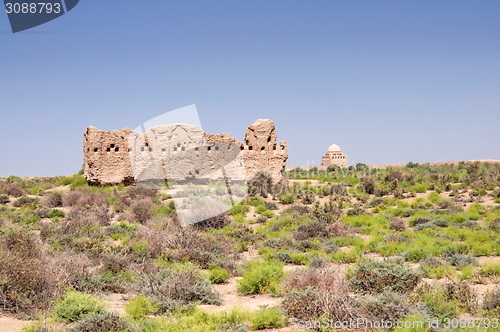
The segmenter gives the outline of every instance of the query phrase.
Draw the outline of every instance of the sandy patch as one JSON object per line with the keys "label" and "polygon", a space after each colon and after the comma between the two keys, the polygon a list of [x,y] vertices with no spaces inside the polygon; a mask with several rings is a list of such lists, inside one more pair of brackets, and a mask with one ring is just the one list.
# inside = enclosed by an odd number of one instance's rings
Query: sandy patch
{"label": "sandy patch", "polygon": [[23,328],[31,323],[31,321],[25,321],[10,317],[0,317],[0,331],[5,332],[18,332],[22,330]]}
{"label": "sandy patch", "polygon": [[59,186],[49,189],[45,190],[45,192],[54,192],[58,191],[63,192],[67,192],[71,190],[70,186],[68,185],[61,185],[63,186]]}
{"label": "sandy patch", "polygon": [[227,284],[218,285],[214,285],[214,289],[219,292],[223,301],[223,305],[219,306],[215,305],[200,305],[199,307],[204,309],[208,312],[211,313],[223,311],[230,311],[232,308],[237,307],[249,310],[259,310],[261,306],[266,306],[270,307],[279,305],[282,300],[282,297],[273,297],[269,294],[242,296],[238,295],[237,290],[237,278],[230,278]]}

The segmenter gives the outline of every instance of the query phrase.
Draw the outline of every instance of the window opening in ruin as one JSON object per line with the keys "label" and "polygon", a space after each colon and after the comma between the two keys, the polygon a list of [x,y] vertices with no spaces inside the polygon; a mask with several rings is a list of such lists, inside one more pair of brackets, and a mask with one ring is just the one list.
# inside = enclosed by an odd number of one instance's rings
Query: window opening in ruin
{"label": "window opening in ruin", "polygon": [[198,147],[195,147],[195,151],[198,151]]}
{"label": "window opening in ruin", "polygon": [[218,151],[219,149],[218,145],[217,147],[216,145],[215,150]]}
{"label": "window opening in ruin", "polygon": [[141,151],[144,151],[144,147],[141,147]]}
{"label": "window opening in ruin", "polygon": [[185,147],[183,147],[182,146],[181,151],[185,151]]}
{"label": "window opening in ruin", "polygon": [[216,144],[212,142],[211,144],[210,142],[210,146],[212,146],[212,147]]}
{"label": "window opening in ruin", "polygon": [[274,145],[273,148],[273,150],[276,150],[276,145]]}
{"label": "window opening in ruin", "polygon": [[197,168],[195,171],[196,174],[199,174],[199,170]]}
{"label": "window opening in ruin", "polygon": [[113,147],[116,145],[112,144],[110,146],[111,148],[115,148]]}
{"label": "window opening in ruin", "polygon": [[110,152],[110,148],[109,147],[105,150],[108,152]]}
{"label": "window opening in ruin", "polygon": [[270,142],[271,138],[272,137],[268,137],[267,142]]}
{"label": "window opening in ruin", "polygon": [[173,151],[177,151],[177,147],[175,147],[174,146]]}
{"label": "window opening in ruin", "polygon": [[164,148],[162,148],[162,152],[165,152],[167,150]]}
{"label": "window opening in ruin", "polygon": [[129,148],[128,151],[131,152],[132,150],[132,148]]}
{"label": "window opening in ruin", "polygon": [[261,151],[263,151],[265,148],[266,147],[261,147]]}
{"label": "window opening in ruin", "polygon": [[209,147],[208,145],[207,150],[210,151],[211,149],[210,145]]}
{"label": "window opening in ruin", "polygon": [[249,150],[253,150],[253,147],[251,146],[249,146]]}
{"label": "window opening in ruin", "polygon": [[284,150],[284,146],[282,145],[280,146],[281,150]]}
{"label": "window opening in ruin", "polygon": [[115,152],[118,152],[119,151],[119,147],[116,147],[115,150]]}
{"label": "window opening in ruin", "polygon": [[241,146],[240,150],[244,150],[244,146]]}
{"label": "window opening in ruin", "polygon": [[98,148],[94,148],[94,152],[97,152],[98,150]]}
{"label": "window opening in ruin", "polygon": [[152,152],[153,150],[154,149],[150,147],[149,150],[149,152]]}
{"label": "window opening in ruin", "polygon": [[179,143],[178,142],[177,147],[180,147],[182,145]]}

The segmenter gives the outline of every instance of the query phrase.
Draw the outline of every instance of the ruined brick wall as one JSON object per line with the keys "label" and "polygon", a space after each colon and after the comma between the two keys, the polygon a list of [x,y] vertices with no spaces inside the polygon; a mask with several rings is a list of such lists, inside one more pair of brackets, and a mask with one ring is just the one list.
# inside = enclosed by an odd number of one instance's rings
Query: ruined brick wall
{"label": "ruined brick wall", "polygon": [[103,131],[91,126],[85,129],[83,143],[84,149],[84,175],[89,183],[96,185],[103,185],[123,183],[128,184],[134,183],[134,179],[128,151],[128,140],[129,134],[133,131],[129,128],[118,131],[114,130],[110,131]]}
{"label": "ruined brick wall", "polygon": [[282,173],[285,169],[286,161],[288,157],[288,151],[286,142],[282,141],[277,145],[277,136],[275,124],[272,120],[267,120],[259,119],[247,128],[245,136],[244,151],[244,157],[247,179],[253,178],[258,171],[264,171],[272,175],[274,182],[279,182],[282,177]]}
{"label": "ruined brick wall", "polygon": [[150,128],[143,135],[128,128],[118,131],[102,131],[89,126],[84,134],[84,175],[91,184],[105,185],[123,183],[130,184],[147,179],[166,179],[180,182],[190,180],[194,177],[199,178],[207,177],[213,179],[223,173],[211,172],[223,166],[228,176],[232,179],[241,180],[241,169],[245,169],[246,179],[251,179],[259,170],[272,174],[274,182],[280,181],[288,156],[286,142],[282,141],[278,145],[276,141],[277,136],[274,122],[270,120],[257,120],[254,124],[248,127],[245,136],[245,143],[241,143],[232,136],[225,133],[214,135],[203,132],[200,128],[183,124],[163,125]]}

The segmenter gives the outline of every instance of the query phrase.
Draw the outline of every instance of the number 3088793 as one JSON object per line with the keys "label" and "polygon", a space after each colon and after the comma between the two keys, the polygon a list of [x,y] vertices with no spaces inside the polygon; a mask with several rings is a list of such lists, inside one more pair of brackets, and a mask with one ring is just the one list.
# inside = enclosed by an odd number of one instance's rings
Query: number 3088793
{"label": "number 3088793", "polygon": [[15,14],[22,13],[26,14],[30,13],[33,14],[40,13],[55,13],[57,14],[61,12],[61,4],[59,3],[51,4],[53,3],[21,3],[23,4],[16,3],[14,4],[10,3],[6,3],[6,11],[8,14],[13,13],[17,13]]}

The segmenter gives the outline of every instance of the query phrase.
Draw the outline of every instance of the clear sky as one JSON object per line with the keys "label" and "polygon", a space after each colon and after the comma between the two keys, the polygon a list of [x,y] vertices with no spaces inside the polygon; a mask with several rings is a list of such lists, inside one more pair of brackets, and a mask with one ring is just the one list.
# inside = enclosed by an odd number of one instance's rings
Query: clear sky
{"label": "clear sky", "polygon": [[40,176],[74,174],[83,162],[83,131],[90,125],[105,130],[135,127],[159,114],[195,103],[204,130],[210,133],[227,132],[242,141],[247,126],[260,117],[275,120],[279,140],[286,140],[289,147],[289,165],[318,165],[329,144],[337,143],[349,157],[349,163],[381,164],[478,159],[500,159],[500,1],[244,1],[82,0],[71,12],[55,20],[25,32],[12,34],[6,13],[0,13],[0,176]]}

